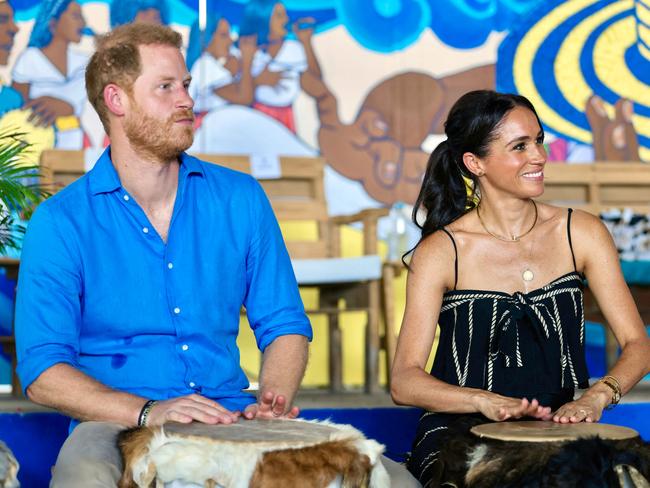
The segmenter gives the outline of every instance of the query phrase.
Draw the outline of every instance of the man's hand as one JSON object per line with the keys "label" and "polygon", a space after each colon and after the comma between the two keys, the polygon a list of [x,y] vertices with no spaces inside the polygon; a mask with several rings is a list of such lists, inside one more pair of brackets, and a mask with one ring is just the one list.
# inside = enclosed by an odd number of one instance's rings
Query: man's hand
{"label": "man's hand", "polygon": [[208,424],[219,424],[217,423],[230,424],[236,422],[241,414],[239,411],[234,412],[230,411],[214,401],[197,394],[185,396],[158,402],[154,404],[150,411],[147,421],[147,426],[163,425],[165,422],[172,421],[183,423],[188,423],[196,421]]}
{"label": "man's hand", "polygon": [[292,419],[297,417],[300,411],[298,407],[287,405],[286,398],[282,395],[276,395],[270,391],[266,391],[261,396],[258,402],[250,405],[246,408],[243,415],[245,419],[251,420],[257,418],[267,419],[282,418]]}

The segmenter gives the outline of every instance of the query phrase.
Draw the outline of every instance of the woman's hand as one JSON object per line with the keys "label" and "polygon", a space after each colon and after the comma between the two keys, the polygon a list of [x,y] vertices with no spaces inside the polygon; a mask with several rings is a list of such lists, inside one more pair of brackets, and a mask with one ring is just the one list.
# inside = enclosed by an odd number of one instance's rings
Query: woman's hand
{"label": "woman's hand", "polygon": [[607,391],[593,391],[594,387],[586,392],[578,399],[567,403],[560,407],[553,415],[553,421],[560,423],[596,422],[600,420],[603,410],[608,404],[611,397],[611,392]]}
{"label": "woman's hand", "polygon": [[53,125],[57,117],[62,116],[74,115],[73,107],[68,103],[60,99],[48,96],[43,96],[31,100],[26,103],[23,108],[32,110],[31,114],[28,118],[29,121],[40,127],[45,127]]}
{"label": "woman's hand", "polygon": [[476,406],[479,412],[491,420],[496,421],[501,421],[526,417],[530,417],[542,420],[550,420],[552,416],[550,407],[545,407],[539,404],[538,400],[534,399],[530,401],[525,398],[521,399],[503,396],[489,392],[483,392],[476,397]]}

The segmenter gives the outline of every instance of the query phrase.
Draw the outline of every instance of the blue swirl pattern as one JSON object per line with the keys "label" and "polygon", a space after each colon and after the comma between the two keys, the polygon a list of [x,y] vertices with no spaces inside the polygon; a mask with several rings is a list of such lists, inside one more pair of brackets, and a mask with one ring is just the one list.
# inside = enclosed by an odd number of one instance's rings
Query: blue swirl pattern
{"label": "blue swirl pattern", "polygon": [[339,20],[356,40],[366,48],[381,52],[389,52],[401,49],[416,41],[422,32],[430,24],[431,12],[427,0],[358,0],[354,2],[338,0],[336,6]]}
{"label": "blue swirl pattern", "polygon": [[[491,32],[508,30],[524,15],[544,2],[544,0],[322,0],[282,0],[292,20],[305,16],[315,17],[317,32],[338,25],[344,26],[354,39],[365,48],[380,52],[392,52],[406,47],[415,42],[426,29],[430,29],[447,45],[460,49],[471,49],[484,43]],[[197,20],[198,0],[168,0],[170,21],[178,24],[190,26]],[[237,29],[245,6],[250,0],[208,0],[208,11],[217,4],[222,15]],[[32,19],[42,0],[10,0],[20,20]],[[81,3],[98,1],[110,4],[113,0],[77,0]]]}

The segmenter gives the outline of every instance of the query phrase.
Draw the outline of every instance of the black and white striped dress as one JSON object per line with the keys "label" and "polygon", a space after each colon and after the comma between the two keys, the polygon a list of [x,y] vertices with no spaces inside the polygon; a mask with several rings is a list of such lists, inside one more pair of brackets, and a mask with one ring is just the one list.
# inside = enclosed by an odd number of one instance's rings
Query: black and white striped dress
{"label": "black and white striped dress", "polygon": [[[543,287],[527,293],[517,292],[513,294],[497,291],[473,290],[452,290],[444,294],[439,318],[440,336],[431,374],[444,382],[455,385],[482,389],[517,398],[538,399],[541,404],[555,409],[573,398],[574,389],[588,387],[588,377],[585,355],[585,331],[583,306],[582,279],[576,269],[574,256],[574,271],[557,278]],[[430,480],[438,454],[440,437],[444,435],[448,424],[462,415],[425,412],[420,420],[408,465],[409,470],[425,485]],[[569,211],[567,230],[570,248],[573,256],[570,232],[571,209]]]}

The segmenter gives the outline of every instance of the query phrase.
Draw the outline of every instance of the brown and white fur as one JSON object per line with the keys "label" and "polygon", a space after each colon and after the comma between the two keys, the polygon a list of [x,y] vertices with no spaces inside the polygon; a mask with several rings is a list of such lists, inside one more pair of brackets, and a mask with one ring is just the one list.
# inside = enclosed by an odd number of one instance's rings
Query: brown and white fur
{"label": "brown and white fur", "polygon": [[[327,487],[339,480],[342,487],[365,487],[378,488],[390,486],[389,477],[379,459],[384,447],[375,441],[366,439],[361,432],[348,425],[299,420],[281,421],[257,421],[267,423],[270,441],[218,440],[192,435],[183,435],[164,427],[130,429],[121,433],[118,442],[124,460],[124,472],[118,486],[124,488],[162,487],[166,483],[178,480],[208,487],[245,488],[270,488],[292,486],[311,488]],[[306,434],[304,440],[281,441],[275,438],[282,429],[310,430],[310,426],[321,431],[318,436]],[[243,428],[254,421],[239,421]]]}

